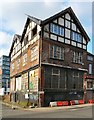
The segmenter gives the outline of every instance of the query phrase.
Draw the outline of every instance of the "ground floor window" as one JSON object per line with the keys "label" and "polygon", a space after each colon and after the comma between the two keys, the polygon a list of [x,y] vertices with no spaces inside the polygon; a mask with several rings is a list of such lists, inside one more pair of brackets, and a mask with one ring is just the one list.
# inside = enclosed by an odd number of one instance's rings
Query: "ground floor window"
{"label": "ground floor window", "polygon": [[24,73],[22,76],[22,82],[21,87],[22,91],[24,91],[28,90],[28,73]]}
{"label": "ground floor window", "polygon": [[45,67],[45,73],[44,71],[45,75],[44,73],[45,79],[45,88],[50,88],[65,89],[75,89],[73,90],[78,89],[83,89],[83,74],[85,74],[81,71],[75,70],[66,69],[57,67]]}

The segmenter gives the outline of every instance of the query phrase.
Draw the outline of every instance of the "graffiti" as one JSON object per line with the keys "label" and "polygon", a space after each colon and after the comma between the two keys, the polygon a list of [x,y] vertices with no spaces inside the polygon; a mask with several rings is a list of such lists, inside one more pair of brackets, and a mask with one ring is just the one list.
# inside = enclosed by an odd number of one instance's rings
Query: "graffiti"
{"label": "graffiti", "polygon": [[32,89],[33,89],[33,83],[31,81],[29,84],[29,88]]}
{"label": "graffiti", "polygon": [[34,91],[38,91],[38,69],[30,71],[30,78],[29,85],[29,89]]}
{"label": "graffiti", "polygon": [[36,94],[29,94],[30,101],[31,100],[36,100],[34,101],[38,100],[38,94],[34,95]]}

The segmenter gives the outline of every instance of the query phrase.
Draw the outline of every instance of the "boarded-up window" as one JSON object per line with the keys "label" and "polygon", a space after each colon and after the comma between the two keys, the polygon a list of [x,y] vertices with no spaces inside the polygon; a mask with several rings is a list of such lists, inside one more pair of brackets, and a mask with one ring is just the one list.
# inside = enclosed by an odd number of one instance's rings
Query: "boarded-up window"
{"label": "boarded-up window", "polygon": [[60,69],[56,68],[52,68],[52,72],[51,83],[51,88],[59,88],[60,84]]}
{"label": "boarded-up window", "polygon": [[26,73],[22,75],[22,80],[21,83],[22,81],[21,86],[22,91],[24,91],[28,90],[28,73]]}

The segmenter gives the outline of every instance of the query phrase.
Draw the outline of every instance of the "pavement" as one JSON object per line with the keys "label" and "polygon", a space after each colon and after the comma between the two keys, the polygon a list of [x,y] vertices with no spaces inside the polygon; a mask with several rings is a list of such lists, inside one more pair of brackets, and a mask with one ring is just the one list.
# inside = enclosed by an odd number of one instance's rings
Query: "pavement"
{"label": "pavement", "polygon": [[51,110],[56,109],[54,110],[65,109],[70,109],[83,108],[89,106],[93,106],[94,104],[85,104],[77,105],[67,106],[53,107],[47,107],[33,108],[24,108],[14,104],[8,103],[2,101],[1,103],[4,105],[11,107],[12,109],[16,109],[29,110],[34,111],[32,110],[41,111],[39,110],[44,111]]}

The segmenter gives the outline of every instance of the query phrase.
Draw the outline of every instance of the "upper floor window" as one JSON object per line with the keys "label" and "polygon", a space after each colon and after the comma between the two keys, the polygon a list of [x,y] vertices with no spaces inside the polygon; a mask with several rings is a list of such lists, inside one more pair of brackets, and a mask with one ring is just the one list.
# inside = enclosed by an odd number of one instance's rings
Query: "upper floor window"
{"label": "upper floor window", "polygon": [[27,54],[24,54],[23,57],[23,66],[27,64]]}
{"label": "upper floor window", "polygon": [[88,69],[90,75],[91,73],[92,75],[92,64],[89,64],[89,71]]}
{"label": "upper floor window", "polygon": [[73,51],[73,57],[72,62],[77,63],[83,64],[82,63],[82,53]]}
{"label": "upper floor window", "polygon": [[14,63],[12,63],[12,72],[14,69]]}
{"label": "upper floor window", "polygon": [[5,65],[9,66],[11,64],[9,62],[3,61],[3,65]]}
{"label": "upper floor window", "polygon": [[38,46],[36,46],[32,48],[31,51],[31,61],[33,61],[37,59],[38,59]]}
{"label": "upper floor window", "polygon": [[72,35],[70,36],[72,36],[72,40],[82,43],[82,35],[78,33],[72,31]]}
{"label": "upper floor window", "polygon": [[59,59],[64,60],[64,48],[54,45],[50,45],[50,58]]}
{"label": "upper floor window", "polygon": [[51,24],[50,29],[52,33],[59,35],[64,36],[64,28],[54,24]]}
{"label": "upper floor window", "polygon": [[9,70],[11,68],[8,66],[2,66],[2,70],[3,69]]}
{"label": "upper floor window", "polygon": [[36,35],[37,33],[37,25],[33,28],[32,32],[32,36]]}
{"label": "upper floor window", "polygon": [[16,63],[17,65],[17,69],[21,68],[20,67],[20,59],[17,59]]}
{"label": "upper floor window", "polygon": [[26,38],[24,38],[24,44],[25,46],[28,42],[28,34]]}
{"label": "upper floor window", "polygon": [[87,60],[92,61],[93,61],[93,57],[88,55],[87,58]]}

